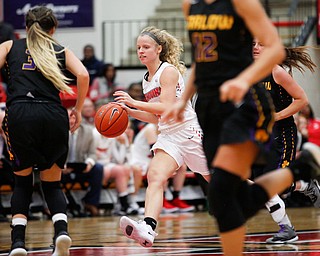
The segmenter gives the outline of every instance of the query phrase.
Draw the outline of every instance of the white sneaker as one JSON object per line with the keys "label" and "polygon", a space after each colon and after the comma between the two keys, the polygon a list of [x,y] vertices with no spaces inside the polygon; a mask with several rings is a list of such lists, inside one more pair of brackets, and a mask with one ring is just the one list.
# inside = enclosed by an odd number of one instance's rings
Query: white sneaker
{"label": "white sneaker", "polygon": [[58,235],[56,239],[55,238],[54,250],[52,256],[69,256],[69,249],[71,246],[72,241],[68,234],[67,233],[65,234]]}
{"label": "white sneaker", "polygon": [[153,244],[154,239],[158,234],[152,230],[151,226],[147,225],[145,221],[141,220],[137,222],[125,216],[124,216],[120,218],[120,228],[125,236],[138,242],[141,246],[146,247],[151,247]]}
{"label": "white sneaker", "polygon": [[11,251],[9,255],[10,256],[25,256],[27,255],[27,251],[23,248],[16,248],[12,250]]}

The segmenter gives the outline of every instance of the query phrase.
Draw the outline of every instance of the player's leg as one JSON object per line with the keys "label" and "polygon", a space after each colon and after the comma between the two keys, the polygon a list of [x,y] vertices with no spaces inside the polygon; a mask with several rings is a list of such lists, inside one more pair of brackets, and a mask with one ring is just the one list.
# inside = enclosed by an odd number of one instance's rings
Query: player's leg
{"label": "player's leg", "polygon": [[51,168],[40,172],[40,177],[43,191],[47,205],[51,214],[54,227],[54,234],[53,241],[54,247],[53,252],[53,256],[65,256],[69,255],[69,249],[71,245],[71,239],[68,233],[67,215],[66,213],[67,207],[67,203],[63,192],[60,185],[61,175],[61,170],[55,163]]}

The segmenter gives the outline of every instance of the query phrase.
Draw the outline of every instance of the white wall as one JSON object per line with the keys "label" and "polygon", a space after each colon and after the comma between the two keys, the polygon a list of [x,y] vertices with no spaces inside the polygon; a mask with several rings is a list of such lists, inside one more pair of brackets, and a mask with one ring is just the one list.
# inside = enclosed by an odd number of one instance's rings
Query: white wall
{"label": "white wall", "polygon": [[[309,99],[311,106],[315,113],[315,116],[320,118],[320,49],[312,48],[311,47],[308,51],[313,61],[317,66],[314,73],[312,73],[308,70],[303,74],[302,75],[299,71],[295,71],[293,75],[294,78],[298,83],[305,91]],[[310,46],[317,47],[316,33],[316,29],[315,28],[312,34],[309,38],[306,45]]]}

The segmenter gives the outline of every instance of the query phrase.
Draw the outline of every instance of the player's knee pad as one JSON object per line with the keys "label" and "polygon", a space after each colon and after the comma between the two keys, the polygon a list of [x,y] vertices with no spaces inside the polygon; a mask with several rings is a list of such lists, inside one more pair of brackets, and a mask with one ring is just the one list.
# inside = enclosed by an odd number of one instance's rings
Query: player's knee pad
{"label": "player's knee pad", "polygon": [[272,217],[274,221],[278,223],[283,219],[286,214],[285,208],[285,204],[281,198],[277,195],[272,198],[265,204]]}
{"label": "player's knee pad", "polygon": [[243,214],[246,220],[251,217],[255,215],[259,210],[263,208],[265,204],[268,200],[268,195],[266,191],[258,184],[254,183],[248,183],[248,181],[242,181],[237,194],[238,201],[242,209]]}
{"label": "player's knee pad", "polygon": [[220,232],[226,232],[242,226],[245,222],[242,212],[237,200],[237,191],[239,186],[241,182],[241,178],[228,172],[218,168],[215,168],[212,176],[209,188],[208,198],[210,211],[214,215],[217,220]]}
{"label": "player's knee pad", "polygon": [[26,216],[28,216],[29,211],[29,207],[31,202],[33,191],[33,174],[31,174],[27,176],[14,175],[15,183],[12,197],[11,198],[11,207],[12,215],[18,214],[22,214]]}

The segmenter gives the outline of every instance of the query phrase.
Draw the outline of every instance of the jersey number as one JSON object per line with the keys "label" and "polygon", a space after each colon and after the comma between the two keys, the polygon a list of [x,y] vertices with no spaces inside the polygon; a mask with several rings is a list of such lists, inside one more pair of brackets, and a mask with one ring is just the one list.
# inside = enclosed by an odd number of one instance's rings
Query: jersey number
{"label": "jersey number", "polygon": [[36,70],[36,66],[33,60],[33,58],[32,58],[28,49],[26,49],[26,53],[28,56],[28,60],[27,60],[28,62],[27,63],[23,63],[22,68],[24,70]]}
{"label": "jersey number", "polygon": [[215,49],[217,48],[218,43],[216,34],[212,32],[197,32],[192,34],[192,43],[195,48],[195,61],[198,62],[212,62],[218,60],[218,53]]}

